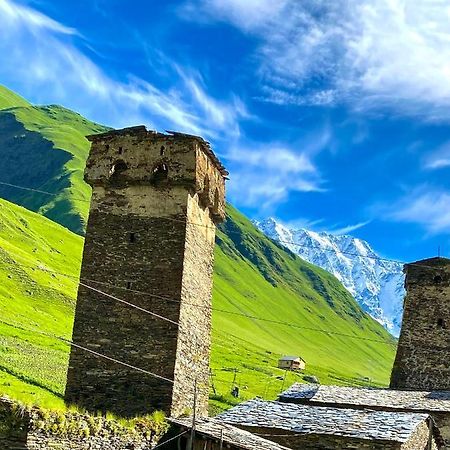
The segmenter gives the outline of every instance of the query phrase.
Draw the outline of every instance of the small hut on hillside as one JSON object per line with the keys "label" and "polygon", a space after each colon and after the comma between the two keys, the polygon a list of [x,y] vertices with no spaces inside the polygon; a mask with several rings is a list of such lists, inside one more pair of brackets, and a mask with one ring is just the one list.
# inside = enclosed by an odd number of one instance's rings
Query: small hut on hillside
{"label": "small hut on hillside", "polygon": [[306,363],[301,357],[297,356],[284,356],[278,360],[278,367],[285,370],[304,370],[306,367]]}

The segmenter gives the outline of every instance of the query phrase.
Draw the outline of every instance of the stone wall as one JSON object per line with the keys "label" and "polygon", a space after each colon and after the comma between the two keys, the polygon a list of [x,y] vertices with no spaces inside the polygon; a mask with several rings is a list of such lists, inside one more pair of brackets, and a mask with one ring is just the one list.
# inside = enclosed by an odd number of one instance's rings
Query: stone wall
{"label": "stone wall", "polygon": [[80,413],[51,411],[19,405],[5,398],[0,398],[0,450],[70,450],[90,450],[95,449],[110,450],[125,449],[142,450],[152,448],[166,431],[168,426],[165,420],[155,421],[150,418],[135,419],[126,426],[114,420]]}
{"label": "stone wall", "polygon": [[394,366],[392,371],[390,387],[394,389],[437,390],[450,390],[450,338],[450,260],[443,258],[432,258],[427,260],[405,265],[406,280],[405,285],[407,292],[404,303],[404,309],[402,327]]}
{"label": "stone wall", "polygon": [[183,135],[169,136],[151,132],[139,127],[104,134],[94,138],[84,177],[94,188],[85,242],[81,275],[92,286],[176,322],[179,326],[143,312],[80,285],[78,295],[73,336],[75,343],[175,381],[171,383],[102,359],[72,346],[67,381],[66,400],[90,410],[111,411],[123,416],[141,415],[158,408],[174,416],[193,410],[195,382],[197,380],[197,415],[207,414],[211,320],[211,292],[215,223],[224,217],[224,177],[226,173],[205,142],[200,139]]}
{"label": "stone wall", "polygon": [[438,434],[437,439],[438,448],[444,450],[450,450],[450,413],[443,413],[431,412],[431,416],[433,419],[437,434]]}
{"label": "stone wall", "polygon": [[291,433],[281,429],[259,428],[238,426],[241,428],[251,432],[289,448],[307,450],[327,450],[331,449],[340,450],[351,450],[349,449],[373,450],[438,450],[434,438],[429,436],[429,428],[425,422],[421,424],[406,443],[378,440],[360,439],[347,436],[317,434],[311,433]]}
{"label": "stone wall", "polygon": [[[398,450],[402,448],[400,443],[375,440],[360,439],[343,436],[333,435],[328,435],[309,433],[293,433],[280,429],[261,428],[251,427],[238,427],[251,432],[289,448],[307,450],[327,450],[331,449],[338,450],[352,450],[356,449],[367,450]],[[426,450],[426,447],[410,447],[418,450]]]}
{"label": "stone wall", "polygon": [[408,441],[401,446],[401,450],[438,450],[434,435],[430,435],[430,431],[429,424],[423,421],[417,428]]}

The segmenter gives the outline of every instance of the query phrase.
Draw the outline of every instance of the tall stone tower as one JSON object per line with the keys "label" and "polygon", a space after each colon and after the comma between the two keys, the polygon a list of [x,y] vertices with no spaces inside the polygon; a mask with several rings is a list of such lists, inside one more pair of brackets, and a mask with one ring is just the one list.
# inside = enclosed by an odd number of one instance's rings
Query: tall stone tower
{"label": "tall stone tower", "polygon": [[143,125],[87,137],[92,143],[84,178],[93,187],[93,192],[82,263],[81,276],[89,285],[174,321],[179,325],[162,320],[80,285],[77,299],[73,338],[74,343],[174,381],[169,382],[95,356],[72,345],[65,397],[67,402],[79,405],[89,410],[111,411],[123,416],[139,415],[158,409],[175,416],[192,409],[194,402],[194,384],[197,379],[197,414],[207,415],[211,319],[211,296],[215,231],[215,225],[225,217],[225,179],[228,174],[207,143],[198,137],[172,132],[165,134],[149,131]]}
{"label": "tall stone tower", "polygon": [[437,257],[404,265],[404,271],[406,275],[405,287],[407,292],[404,302],[404,309],[402,327],[395,362],[392,370],[390,387],[396,389],[421,390],[450,390],[450,259]]}

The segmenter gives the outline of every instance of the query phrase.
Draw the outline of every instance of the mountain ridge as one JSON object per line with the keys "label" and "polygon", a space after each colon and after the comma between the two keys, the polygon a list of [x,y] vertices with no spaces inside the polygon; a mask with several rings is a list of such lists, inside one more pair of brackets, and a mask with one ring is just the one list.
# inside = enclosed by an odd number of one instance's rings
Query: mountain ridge
{"label": "mountain ridge", "polygon": [[30,189],[55,193],[55,195],[21,190],[4,184],[0,186],[0,196],[33,211],[38,212],[54,220],[79,234],[83,233],[85,228],[91,189],[83,180],[83,172],[90,145],[85,136],[108,130],[110,128],[91,122],[79,114],[59,105],[35,106],[0,84],[0,147],[2,151],[3,163],[0,167],[0,181],[14,185],[20,185]]}
{"label": "mountain ridge", "polygon": [[[213,386],[212,404],[219,407],[238,401],[230,393],[230,385],[236,383],[241,387],[241,400],[258,396],[274,399],[284,382],[302,381],[299,375],[285,373],[277,367],[277,359],[284,354],[300,354],[307,362],[306,374],[317,376],[324,383],[370,385],[383,386],[387,384],[395,350],[395,341],[386,330],[363,311],[349,293],[333,275],[303,260],[281,245],[268,238],[232,206],[227,206],[227,221],[218,228],[215,255],[212,328],[213,342],[211,353]],[[0,367],[0,391],[32,401],[61,405],[64,377],[61,367],[66,367],[68,346],[49,338],[36,337],[27,328],[38,327],[62,336],[70,336],[83,239],[66,228],[68,216],[82,226],[86,221],[89,204],[87,200],[74,209],[79,191],[90,192],[82,177],[86,152],[83,133],[75,132],[86,119],[61,107],[43,107],[36,110],[24,106],[15,109],[36,121],[33,125],[34,131],[10,131],[9,123],[17,124],[17,117],[0,110],[0,148],[7,156],[14,153],[4,146],[20,138],[20,163],[7,157],[3,169],[13,180],[22,176],[21,185],[41,186],[61,196],[66,203],[46,206],[40,193],[32,192],[17,200],[35,207],[34,212],[0,199],[0,278],[5,289],[0,289],[0,357],[7,363]],[[58,150],[46,138],[47,134],[63,133]],[[70,177],[69,189],[61,182],[60,177]],[[6,323],[8,319],[20,323],[19,327]],[[52,272],[62,272],[71,276],[66,278]],[[32,267],[20,267],[24,260]],[[11,273],[11,264],[16,267],[17,273]],[[40,177],[29,178],[35,171]],[[53,110],[55,117],[48,119]],[[10,139],[1,134],[6,131]],[[19,170],[28,163],[24,171]]]}
{"label": "mountain ridge", "polygon": [[316,232],[303,228],[292,228],[284,225],[275,218],[271,217],[262,221],[254,221],[255,225],[259,228],[269,237],[279,242],[302,258],[326,270],[336,276],[356,299],[363,309],[395,336],[399,334],[401,323],[404,292],[404,276],[402,270],[402,264],[380,258],[367,241],[346,234],[342,235],[336,235],[323,231]]}

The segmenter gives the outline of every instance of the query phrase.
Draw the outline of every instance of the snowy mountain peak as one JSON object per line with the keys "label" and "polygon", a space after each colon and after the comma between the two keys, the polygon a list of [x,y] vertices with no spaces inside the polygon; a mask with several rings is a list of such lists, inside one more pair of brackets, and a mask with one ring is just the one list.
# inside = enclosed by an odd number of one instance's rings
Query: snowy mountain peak
{"label": "snowy mountain peak", "polygon": [[365,310],[395,336],[399,334],[401,323],[404,292],[404,277],[401,264],[381,259],[366,241],[347,235],[335,235],[323,231],[317,232],[301,228],[297,229],[288,227],[271,217],[263,221],[254,221],[255,225],[265,234],[272,239],[276,240],[307,261],[320,267],[335,275]]}

